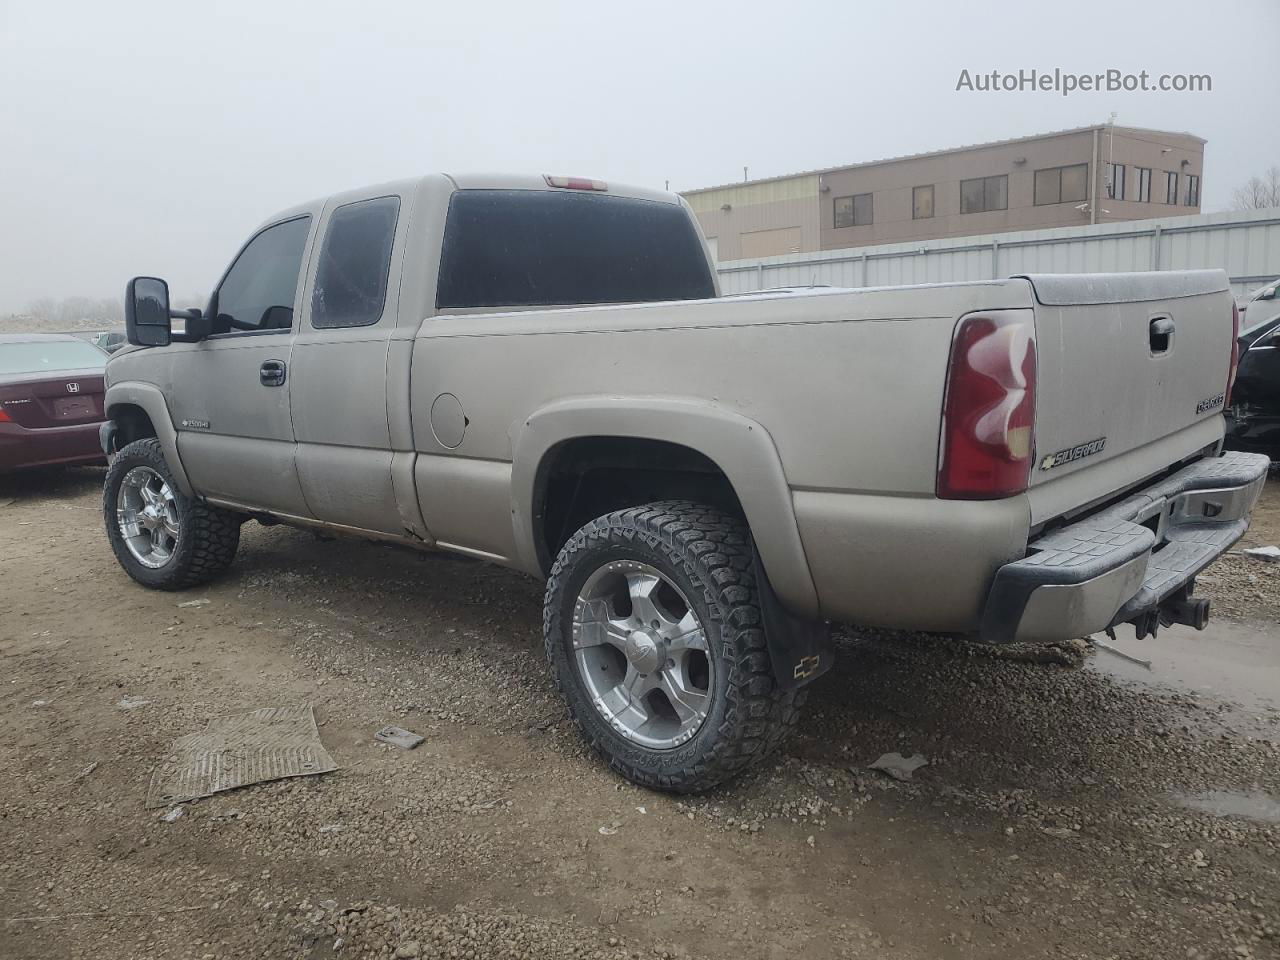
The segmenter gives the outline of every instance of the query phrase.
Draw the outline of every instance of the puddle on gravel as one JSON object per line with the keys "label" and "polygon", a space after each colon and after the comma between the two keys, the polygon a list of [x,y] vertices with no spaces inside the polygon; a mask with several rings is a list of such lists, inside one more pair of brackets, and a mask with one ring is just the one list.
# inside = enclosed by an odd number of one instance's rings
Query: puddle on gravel
{"label": "puddle on gravel", "polygon": [[1205,812],[1218,817],[1235,817],[1280,824],[1280,802],[1262,791],[1243,791],[1213,790],[1195,793],[1176,793],[1173,797],[1176,803],[1189,809]]}
{"label": "puddle on gravel", "polygon": [[1115,642],[1100,634],[1094,638],[1132,656],[1151,661],[1151,670],[1099,648],[1089,661],[1089,668],[1119,679],[1141,685],[1171,688],[1234,705],[1250,716],[1268,715],[1272,720],[1280,719],[1280,624],[1244,623],[1221,620],[1211,622],[1203,632],[1184,626],[1162,628],[1155,639],[1134,640],[1131,627],[1118,628]]}

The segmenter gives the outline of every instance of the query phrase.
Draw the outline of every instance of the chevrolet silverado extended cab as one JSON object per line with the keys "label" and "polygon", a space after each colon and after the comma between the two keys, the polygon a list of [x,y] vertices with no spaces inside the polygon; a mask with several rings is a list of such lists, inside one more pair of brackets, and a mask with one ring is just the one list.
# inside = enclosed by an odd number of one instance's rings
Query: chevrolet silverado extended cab
{"label": "chevrolet silverado extended cab", "polygon": [[794,721],[804,685],[830,666],[829,621],[973,635],[993,643],[1078,637],[1131,622],[1142,637],[1169,623],[1204,625],[1208,605],[1191,594],[1195,575],[1243,534],[1265,478],[1265,458],[1221,451],[1235,361],[1234,303],[1221,271],[1040,277],[879,289],[783,291],[719,298],[714,267],[687,204],[670,194],[572,178],[433,175],[347,193],[287,210],[263,224],[238,253],[203,311],[171,311],[164,281],[135,277],[127,291],[128,346],[108,362],[103,448],[113,456],[104,491],[105,528],[120,565],[140,584],[172,590],[206,581],[232,562],[243,521],[279,522],[477,557],[545,579],[544,636],[552,672],[584,737],[617,771],[641,784],[677,791],[706,789],[769,753]]}

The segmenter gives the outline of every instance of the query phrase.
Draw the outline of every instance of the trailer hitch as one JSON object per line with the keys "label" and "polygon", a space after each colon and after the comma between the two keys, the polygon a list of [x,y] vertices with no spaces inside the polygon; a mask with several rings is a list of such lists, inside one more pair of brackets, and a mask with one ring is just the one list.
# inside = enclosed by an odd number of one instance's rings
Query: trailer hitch
{"label": "trailer hitch", "polygon": [[[1196,598],[1191,595],[1194,587],[1194,579],[1157,604],[1128,621],[1134,625],[1137,639],[1141,640],[1148,636],[1156,637],[1160,627],[1176,624],[1191,626],[1198,630],[1204,630],[1209,620],[1211,602],[1206,598]],[[1114,640],[1114,628],[1108,628],[1107,632]]]}

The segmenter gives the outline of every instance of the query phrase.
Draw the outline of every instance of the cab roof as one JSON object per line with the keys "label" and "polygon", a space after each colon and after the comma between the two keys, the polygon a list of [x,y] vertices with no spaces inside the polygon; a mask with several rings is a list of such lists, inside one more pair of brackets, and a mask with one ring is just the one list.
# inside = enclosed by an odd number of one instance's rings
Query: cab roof
{"label": "cab roof", "polygon": [[[547,178],[557,175],[522,174],[493,172],[472,172],[468,173],[433,173],[355,188],[321,197],[281,210],[263,222],[259,228],[297,216],[318,214],[330,200],[342,201],[349,195],[354,199],[380,193],[408,196],[429,181],[444,181],[453,190],[528,190],[578,192],[568,188],[552,186]],[[632,198],[679,205],[683,201],[676,193],[611,181],[602,181],[607,189],[591,192],[597,195]]]}

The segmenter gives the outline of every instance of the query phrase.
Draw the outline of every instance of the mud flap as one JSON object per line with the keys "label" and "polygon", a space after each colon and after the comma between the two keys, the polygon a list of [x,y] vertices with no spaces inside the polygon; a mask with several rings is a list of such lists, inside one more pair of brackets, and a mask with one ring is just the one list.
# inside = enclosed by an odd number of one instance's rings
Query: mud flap
{"label": "mud flap", "polygon": [[766,636],[766,641],[778,686],[783,690],[802,687],[828,671],[834,662],[834,646],[827,621],[801,619],[785,610],[775,593],[753,544],[753,565]]}

